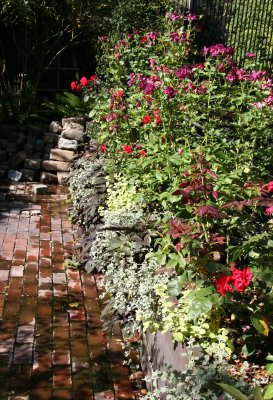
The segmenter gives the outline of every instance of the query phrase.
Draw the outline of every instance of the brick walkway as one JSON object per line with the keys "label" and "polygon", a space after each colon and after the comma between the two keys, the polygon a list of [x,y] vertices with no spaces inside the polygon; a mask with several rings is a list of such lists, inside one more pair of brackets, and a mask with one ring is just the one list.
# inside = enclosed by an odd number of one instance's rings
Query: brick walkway
{"label": "brick walkway", "polygon": [[64,259],[71,258],[76,237],[67,216],[65,202],[67,195],[65,187],[50,188],[50,194],[36,197],[32,193],[32,185],[18,185],[0,186],[0,400],[45,400],[52,399],[73,400],[136,399],[127,374],[129,370],[123,364],[120,334],[118,330],[110,341],[102,332],[98,283],[100,276],[91,276],[82,271],[64,266]]}

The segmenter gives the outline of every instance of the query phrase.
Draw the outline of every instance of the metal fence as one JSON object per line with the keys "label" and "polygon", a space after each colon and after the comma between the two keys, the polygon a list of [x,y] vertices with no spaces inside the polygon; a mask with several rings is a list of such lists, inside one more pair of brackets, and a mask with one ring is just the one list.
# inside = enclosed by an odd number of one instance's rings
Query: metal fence
{"label": "metal fence", "polygon": [[188,11],[198,14],[204,15],[205,30],[203,40],[210,43],[222,41],[228,45],[233,46],[236,52],[234,56],[237,62],[241,63],[246,53],[250,52],[256,54],[256,59],[260,68],[273,71],[273,0],[174,0],[177,10],[185,12]]}

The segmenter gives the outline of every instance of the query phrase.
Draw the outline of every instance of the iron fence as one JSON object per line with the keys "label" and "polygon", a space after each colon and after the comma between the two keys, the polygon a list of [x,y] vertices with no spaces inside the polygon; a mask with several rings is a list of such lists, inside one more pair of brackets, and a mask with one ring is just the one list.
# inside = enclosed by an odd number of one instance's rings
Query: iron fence
{"label": "iron fence", "polygon": [[257,62],[260,68],[273,71],[273,0],[175,0],[176,9],[183,12],[189,11],[198,14],[204,15],[205,30],[203,40],[209,43],[215,43],[221,41],[235,48],[235,56],[236,61],[242,64],[244,57],[246,53],[255,53]]}

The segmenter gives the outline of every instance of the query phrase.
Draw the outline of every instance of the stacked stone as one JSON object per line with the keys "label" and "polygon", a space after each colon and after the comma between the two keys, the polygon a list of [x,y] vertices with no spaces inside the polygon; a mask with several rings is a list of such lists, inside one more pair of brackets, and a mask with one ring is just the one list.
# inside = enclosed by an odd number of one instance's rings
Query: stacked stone
{"label": "stacked stone", "polygon": [[82,142],[85,128],[85,118],[77,117],[65,118],[61,122],[53,121],[50,125],[50,132],[44,132],[44,130],[35,126],[20,127],[12,126],[0,126],[0,180],[7,177],[12,180],[29,181],[39,181],[50,184],[63,183],[68,173],[69,165],[75,157],[80,143]]}
{"label": "stacked stone", "polygon": [[71,117],[69,118],[62,118],[62,124],[54,121],[50,124],[50,133],[45,133],[44,138],[44,142],[52,146],[49,153],[45,154],[44,160],[42,163],[42,169],[45,171],[41,173],[40,181],[44,183],[58,183],[62,184],[67,176],[70,163],[74,160],[79,144],[82,142],[85,128],[85,119],[78,117]]}

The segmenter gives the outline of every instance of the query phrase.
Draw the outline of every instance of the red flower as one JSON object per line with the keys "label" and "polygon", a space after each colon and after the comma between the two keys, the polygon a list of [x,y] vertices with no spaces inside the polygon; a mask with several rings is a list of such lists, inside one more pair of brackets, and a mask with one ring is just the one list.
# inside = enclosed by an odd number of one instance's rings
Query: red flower
{"label": "red flower", "polygon": [[216,285],[218,292],[223,296],[228,290],[228,292],[232,292],[232,288],[230,285],[231,280],[231,276],[230,276],[223,274],[216,279]]}
{"label": "red flower", "polygon": [[148,124],[150,122],[151,118],[150,116],[146,115],[144,115],[142,119],[143,124]]}
{"label": "red flower", "polygon": [[88,79],[86,77],[82,77],[80,80],[81,85],[83,86],[87,86],[88,84]]}
{"label": "red flower", "polygon": [[132,153],[133,149],[132,146],[126,144],[124,145],[123,146],[123,151],[128,154]]}
{"label": "red flower", "polygon": [[106,152],[107,144],[105,143],[99,147],[100,152],[102,153]]}
{"label": "red flower", "polygon": [[77,83],[75,82],[71,82],[71,88],[72,90],[76,90],[77,86]]}
{"label": "red flower", "polygon": [[92,75],[90,78],[90,81],[95,81],[97,79],[96,75]]}
{"label": "red flower", "polygon": [[159,115],[159,112],[161,112],[157,109],[154,110],[154,115]]}
{"label": "red flower", "polygon": [[252,279],[253,275],[249,268],[250,267],[244,267],[243,270],[238,270],[240,269],[235,268],[232,270],[232,274],[231,279],[233,284],[237,291],[241,292],[245,290],[250,283]]}
{"label": "red flower", "polygon": [[161,123],[161,119],[159,115],[157,115],[155,119],[156,126],[157,125],[159,125]]}
{"label": "red flower", "polygon": [[269,182],[267,186],[269,186],[267,188],[268,192],[273,192],[273,181]]}
{"label": "red flower", "polygon": [[81,91],[81,85],[78,84],[76,88],[76,91],[79,92]]}
{"label": "red flower", "polygon": [[147,153],[143,148],[139,153],[141,157],[146,157],[147,155]]}
{"label": "red flower", "polygon": [[273,206],[266,208],[266,210],[265,210],[267,215],[271,215],[273,212]]}
{"label": "red flower", "polygon": [[145,37],[144,35],[140,41],[142,43],[146,43],[148,39],[148,38],[145,34]]}
{"label": "red flower", "polygon": [[119,98],[123,97],[124,93],[122,90],[120,90],[118,91],[114,93],[113,92],[113,97],[121,97]]}

